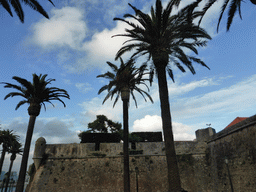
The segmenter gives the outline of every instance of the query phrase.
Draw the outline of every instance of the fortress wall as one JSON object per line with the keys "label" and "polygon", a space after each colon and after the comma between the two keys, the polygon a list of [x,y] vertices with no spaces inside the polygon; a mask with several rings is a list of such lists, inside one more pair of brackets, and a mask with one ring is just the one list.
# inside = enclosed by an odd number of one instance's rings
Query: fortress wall
{"label": "fortress wall", "polygon": [[[234,191],[239,192],[249,191],[256,192],[256,120],[256,116],[252,116],[252,117],[245,121],[235,125],[226,130],[225,129],[212,137],[212,140],[208,142],[208,147],[206,155],[207,157],[207,165],[211,168],[210,172],[211,176],[215,182],[213,186],[215,191],[231,191],[231,185],[229,179],[228,169],[229,167],[230,172],[230,176]],[[228,167],[225,162],[225,158],[228,159]]]}
{"label": "fortress wall", "polygon": [[[175,142],[175,146],[181,179],[182,187],[190,192],[208,192],[231,191],[230,178],[232,183],[234,191],[239,192],[249,191],[256,192],[256,116],[252,116],[246,120],[228,128],[216,134],[211,128],[202,129],[197,131],[198,136],[197,141],[181,141]],[[122,143],[101,143],[99,151],[95,151],[95,144],[91,143],[75,144],[46,144],[44,138],[37,139],[45,144],[37,143],[34,155],[34,161],[37,162],[38,168],[31,180],[30,187],[25,191],[30,192],[48,192],[54,191],[62,192],[79,191],[94,192],[119,192],[123,191],[123,158],[122,154],[123,148]],[[142,142],[136,144],[136,150],[130,150],[135,155],[130,155],[130,164],[131,192],[136,192],[136,173],[138,180],[138,187],[140,192],[162,192],[167,191],[167,173],[166,166],[165,147],[163,142]],[[225,162],[225,158],[228,158],[228,168]],[[134,170],[138,167],[138,173]],[[228,171],[230,171],[230,177]]]}
{"label": "fortress wall", "polygon": [[[100,151],[95,151],[95,144],[83,143],[85,144],[68,144],[46,145],[45,153],[47,158],[37,171],[31,180],[30,187],[27,191],[32,192],[47,192],[52,191],[65,192],[74,191],[78,192],[82,191],[91,192],[119,192],[123,191],[123,169],[122,144],[118,143],[104,144],[100,144]],[[138,186],[140,192],[160,192],[167,191],[167,176],[165,150],[163,142],[147,142],[145,143],[136,143],[136,150],[143,150],[143,153],[138,155],[130,155],[131,192],[136,192],[136,176],[135,167],[138,167]],[[205,143],[197,142],[175,142],[176,149],[179,155],[177,156],[183,188],[192,191],[208,191],[209,178],[207,176],[205,166]]]}

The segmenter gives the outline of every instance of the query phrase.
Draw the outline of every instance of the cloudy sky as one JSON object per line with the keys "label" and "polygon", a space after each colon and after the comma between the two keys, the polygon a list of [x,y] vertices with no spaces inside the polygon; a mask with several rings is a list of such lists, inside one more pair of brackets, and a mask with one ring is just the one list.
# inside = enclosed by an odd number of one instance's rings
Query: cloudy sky
{"label": "cloudy sky", "polygon": [[[64,100],[67,106],[65,109],[61,103],[55,103],[55,108],[47,104],[47,110],[42,109],[35,126],[30,158],[32,157],[35,140],[42,136],[46,138],[47,143],[79,143],[78,133],[87,129],[87,124],[95,120],[96,116],[102,114],[115,121],[122,122],[122,106],[120,100],[113,109],[113,101],[109,100],[102,106],[102,101],[107,93],[97,94],[99,89],[108,82],[95,77],[109,70],[106,61],[112,62],[118,65],[119,61],[114,60],[115,54],[125,40],[120,37],[110,38],[114,34],[123,33],[126,26],[122,23],[113,21],[113,17],[121,17],[126,13],[134,13],[128,5],[130,3],[145,12],[149,12],[150,6],[154,5],[155,0],[106,0],[102,1],[96,0],[67,0],[63,1],[53,0],[55,7],[46,1],[39,1],[49,14],[49,20],[39,14],[28,7],[24,5],[25,17],[25,24],[21,23],[16,15],[12,17],[0,6],[1,39],[0,54],[1,61],[0,82],[16,83],[11,77],[18,76],[32,81],[32,73],[45,74],[57,80],[51,85],[68,90],[71,100]],[[216,24],[219,12],[219,5],[212,7],[203,20],[202,25],[213,38],[206,48],[199,49],[199,56],[209,66],[210,70],[195,64],[196,76],[189,73],[182,73],[174,68],[175,83],[168,79],[169,92],[175,140],[195,140],[195,131],[210,124],[217,132],[221,130],[237,117],[249,117],[255,114],[256,100],[256,79],[255,68],[256,56],[255,52],[256,38],[255,34],[256,8],[247,0],[242,4],[242,14],[243,20],[236,16],[229,32],[226,32],[226,14],[221,23],[219,33],[216,33]],[[150,89],[150,93],[155,103],[146,102],[138,95],[138,109],[131,100],[129,111],[130,115],[129,123],[131,131],[161,131],[160,105],[156,78]],[[22,106],[15,112],[15,107],[21,98],[11,98],[3,100],[4,96],[9,93],[12,89],[4,89],[3,84],[0,93],[0,120],[1,128],[14,130],[16,134],[20,135],[20,141],[24,143],[28,120],[27,105]],[[14,170],[18,171],[21,157],[17,157]],[[9,155],[7,155],[3,170],[7,170],[9,163]],[[138,60],[138,66],[144,61]],[[164,5],[168,2],[163,0]]]}

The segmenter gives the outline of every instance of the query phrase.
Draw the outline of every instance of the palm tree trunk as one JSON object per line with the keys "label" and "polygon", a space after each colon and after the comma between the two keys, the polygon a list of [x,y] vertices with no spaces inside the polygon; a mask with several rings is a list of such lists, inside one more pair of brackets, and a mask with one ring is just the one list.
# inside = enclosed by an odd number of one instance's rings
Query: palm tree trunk
{"label": "palm tree trunk", "polygon": [[161,65],[159,66],[158,64],[157,73],[158,79],[159,93],[160,99],[161,113],[163,130],[165,143],[165,147],[167,163],[168,179],[168,192],[180,192],[181,190],[181,185],[179,173],[177,160],[174,143],[172,127],[172,123],[171,116],[169,100],[168,91],[168,87],[167,83],[165,66]]}
{"label": "palm tree trunk", "polygon": [[129,136],[128,117],[128,103],[129,99],[123,99],[123,125],[124,129],[123,138],[124,143],[123,144],[124,162],[124,192],[130,192],[130,183],[129,166]]}
{"label": "palm tree trunk", "polygon": [[16,155],[15,153],[15,158],[14,158],[12,154],[11,159],[11,160],[8,173],[7,176],[6,184],[5,191],[6,192],[7,192],[10,178],[11,172],[13,165],[14,159],[15,161]]}
{"label": "palm tree trunk", "polygon": [[1,175],[3,163],[5,158],[6,151],[3,146],[0,162],[0,173]]}
{"label": "palm tree trunk", "polygon": [[28,159],[29,155],[30,147],[33,133],[35,122],[37,116],[33,115],[30,115],[30,117],[28,127],[25,144],[22,159],[19,175],[17,184],[16,188],[16,192],[23,192],[24,188],[24,184],[26,176],[27,166]]}

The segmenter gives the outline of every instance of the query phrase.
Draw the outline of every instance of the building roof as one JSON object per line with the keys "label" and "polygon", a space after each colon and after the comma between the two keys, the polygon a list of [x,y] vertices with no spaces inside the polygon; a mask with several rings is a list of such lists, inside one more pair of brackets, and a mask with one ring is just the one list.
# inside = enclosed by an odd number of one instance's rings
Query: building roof
{"label": "building roof", "polygon": [[236,118],[228,125],[223,129],[225,129],[240,122],[248,118],[249,117],[238,117]]}

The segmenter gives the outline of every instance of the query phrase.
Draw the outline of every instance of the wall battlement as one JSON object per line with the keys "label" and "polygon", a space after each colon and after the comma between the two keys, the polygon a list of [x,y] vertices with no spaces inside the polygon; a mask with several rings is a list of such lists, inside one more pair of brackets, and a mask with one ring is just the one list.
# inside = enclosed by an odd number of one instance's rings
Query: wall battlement
{"label": "wall battlement", "polygon": [[[75,144],[45,144],[47,145],[42,147],[44,147],[44,154],[41,153],[41,159],[45,153],[48,159],[63,159],[67,158],[80,159],[94,157],[102,156],[107,157],[122,157],[123,149],[123,143],[101,143],[99,151],[95,151],[95,143],[85,143],[79,144],[73,143]],[[157,155],[164,156],[165,154],[165,147],[164,142],[137,142],[136,145],[136,150],[131,150],[131,156],[136,156],[140,155],[149,156]],[[175,146],[177,155],[188,154],[205,154],[206,145],[204,143],[193,141],[176,141]],[[42,151],[39,146],[35,151]],[[136,151],[140,153],[132,153]],[[40,158],[37,154],[36,158]],[[131,142],[129,148],[131,149]],[[38,139],[41,140],[41,138]]]}

